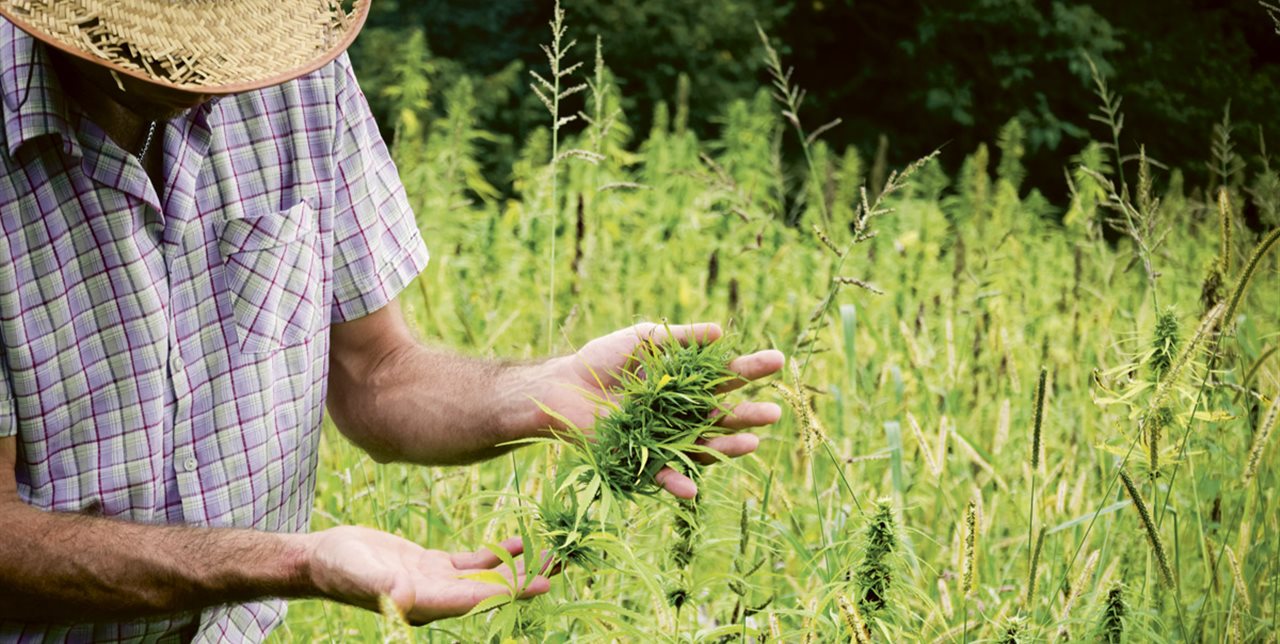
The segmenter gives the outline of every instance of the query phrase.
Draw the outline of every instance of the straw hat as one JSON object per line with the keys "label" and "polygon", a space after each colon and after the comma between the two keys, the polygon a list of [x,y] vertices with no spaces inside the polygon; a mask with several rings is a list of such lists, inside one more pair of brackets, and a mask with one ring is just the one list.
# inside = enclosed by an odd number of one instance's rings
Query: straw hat
{"label": "straw hat", "polygon": [[226,94],[251,90],[284,82],[318,69],[338,56],[352,42],[367,17],[370,0],[0,0],[0,14],[39,40],[68,53],[137,79],[202,94]]}

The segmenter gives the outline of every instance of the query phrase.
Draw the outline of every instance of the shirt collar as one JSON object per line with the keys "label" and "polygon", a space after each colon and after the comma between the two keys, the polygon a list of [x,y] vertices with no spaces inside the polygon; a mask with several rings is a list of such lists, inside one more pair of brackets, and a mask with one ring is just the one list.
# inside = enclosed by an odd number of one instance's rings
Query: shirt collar
{"label": "shirt collar", "polygon": [[0,16],[0,109],[9,156],[15,158],[19,149],[28,143],[52,134],[59,137],[65,154],[72,157],[82,156],[66,101],[55,73],[49,64],[45,46],[7,20]]}

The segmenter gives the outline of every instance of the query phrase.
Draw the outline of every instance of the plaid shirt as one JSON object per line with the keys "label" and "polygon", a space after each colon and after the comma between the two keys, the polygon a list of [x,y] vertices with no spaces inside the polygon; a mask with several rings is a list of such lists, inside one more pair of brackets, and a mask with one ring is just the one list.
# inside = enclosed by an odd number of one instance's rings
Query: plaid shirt
{"label": "plaid shirt", "polygon": [[[161,125],[154,141],[163,148],[165,188],[158,196],[136,158],[117,145],[63,97],[42,45],[0,18],[0,437],[17,436],[17,482],[22,499],[41,510],[91,514],[133,521],[298,532],[308,529],[328,368],[330,323],[362,317],[386,304],[426,266],[427,253],[396,172],[345,55],[315,73],[275,87],[222,98]],[[284,601],[270,600],[151,620],[73,625],[0,622],[0,641],[170,640],[195,627],[198,640],[260,640],[284,618]]]}

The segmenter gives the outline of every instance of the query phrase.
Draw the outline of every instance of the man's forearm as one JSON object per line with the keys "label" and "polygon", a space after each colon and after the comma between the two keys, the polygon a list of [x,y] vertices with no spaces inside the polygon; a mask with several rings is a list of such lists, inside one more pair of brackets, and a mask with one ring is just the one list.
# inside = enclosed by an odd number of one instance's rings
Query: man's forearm
{"label": "man's forearm", "polygon": [[336,361],[331,366],[329,412],[344,433],[379,461],[404,461],[425,464],[461,464],[491,458],[511,449],[501,444],[533,435],[539,428],[540,413],[534,400],[547,363],[516,364],[460,356],[407,343],[384,355],[376,364],[360,370]]}
{"label": "man's forearm", "polygon": [[212,605],[277,596],[306,596],[314,594],[308,580],[306,548],[301,536],[239,530],[144,525],[104,518],[43,512],[17,501],[3,501],[0,510],[0,619],[39,621],[122,619],[201,609]]}

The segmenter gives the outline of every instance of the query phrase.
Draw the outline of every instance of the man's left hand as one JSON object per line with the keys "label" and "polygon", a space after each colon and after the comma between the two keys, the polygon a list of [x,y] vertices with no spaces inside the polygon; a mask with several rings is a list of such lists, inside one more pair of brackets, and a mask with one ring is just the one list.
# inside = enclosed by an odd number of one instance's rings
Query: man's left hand
{"label": "man's left hand", "polygon": [[[618,374],[631,367],[632,354],[644,341],[691,343],[709,343],[720,339],[723,330],[717,325],[708,323],[675,326],[641,323],[593,340],[574,354],[555,359],[547,364],[550,386],[538,401],[579,428],[590,428],[607,410],[597,401],[614,399],[612,390],[618,383]],[[765,350],[735,358],[727,367],[740,377],[724,385],[721,391],[730,391],[780,370],[784,363],[784,355],[776,350]],[[717,419],[716,426],[734,431],[764,426],[776,422],[781,416],[780,406],[769,402],[742,402]],[[738,457],[751,453],[758,447],[759,439],[754,433],[742,432],[702,439],[700,443],[729,457]],[[670,493],[679,498],[690,499],[697,495],[697,487],[693,480],[669,467],[664,467],[656,476],[656,481]],[[695,460],[706,463],[714,461],[715,457],[704,452],[691,455]],[[547,426],[563,429],[554,419],[547,418]]]}

